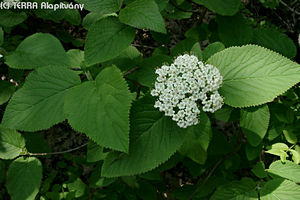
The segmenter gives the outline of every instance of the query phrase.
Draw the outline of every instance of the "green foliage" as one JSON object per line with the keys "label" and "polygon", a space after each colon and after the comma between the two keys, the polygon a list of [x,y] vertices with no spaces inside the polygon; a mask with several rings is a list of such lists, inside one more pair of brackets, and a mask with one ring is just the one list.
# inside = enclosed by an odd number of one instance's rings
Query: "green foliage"
{"label": "green foliage", "polygon": [[0,12],[0,25],[4,27],[12,27],[17,25],[21,23],[27,19],[27,15],[26,13],[21,11],[15,12],[14,11],[1,9]]}
{"label": "green foliage", "polygon": [[276,161],[272,163],[267,171],[272,174],[288,179],[298,183],[300,182],[300,167],[299,165],[287,160],[284,164],[280,161]]}
{"label": "green foliage", "polygon": [[4,128],[0,126],[0,158],[3,159],[13,159],[20,155],[20,154],[23,150],[25,146],[25,141],[21,134],[15,130],[9,129]]}
{"label": "green foliage", "polygon": [[14,92],[15,90],[15,85],[14,85],[8,81],[1,81],[0,84],[0,105],[1,105],[7,102],[10,98]]}
{"label": "green foliage", "polygon": [[274,29],[268,28],[259,28],[254,30],[253,43],[270,49],[276,51],[285,56],[289,58],[293,58],[297,55],[297,50],[295,45],[291,39],[286,35]]}
{"label": "green foliage", "polygon": [[211,198],[211,200],[220,200],[229,199],[236,200],[240,199],[251,200],[258,199],[257,194],[255,191],[255,184],[253,180],[248,178],[246,178],[239,181],[234,181],[219,187],[216,191]]}
{"label": "green foliage", "polygon": [[203,51],[202,56],[203,54],[203,59],[204,61],[208,60],[211,56],[220,51],[224,50],[225,48],[224,44],[220,42],[215,42],[213,43],[208,45]]}
{"label": "green foliage", "polygon": [[207,118],[206,114],[202,113],[200,116],[200,124],[196,125],[197,126],[190,127],[187,129],[185,137],[182,145],[180,149],[180,153],[188,157],[194,161],[200,164],[204,164],[206,160],[207,154],[207,149],[212,136],[211,135],[212,133],[211,128],[211,124],[208,117]]}
{"label": "green foliage", "polygon": [[85,47],[85,60],[87,65],[91,65],[109,60],[117,56],[124,50],[128,47],[133,40],[135,35],[134,33],[134,29],[130,27],[119,22],[119,20],[115,17],[108,17],[94,23],[89,29],[89,30]]}
{"label": "green foliage", "polygon": [[137,28],[146,28],[157,32],[166,33],[166,31],[164,21],[159,11],[159,9],[155,1],[153,0],[136,0],[131,3],[128,4],[125,8],[121,10],[120,15],[119,17],[121,22]]}
{"label": "green foliage", "polygon": [[[300,68],[299,64],[297,18],[299,11],[297,1],[262,0],[258,1],[223,0],[76,0],[72,2],[60,0],[47,0],[48,5],[66,6],[72,4],[74,9],[5,9],[1,1],[0,18],[0,200],[117,200],[156,200],[161,199],[192,200],[296,200],[300,199],[300,133]],[[206,112],[204,105],[218,106],[220,98],[213,95],[216,91],[203,91],[210,88],[201,86],[201,90],[211,96],[204,100],[195,102],[200,112],[196,117],[200,123],[181,129],[172,118],[172,107],[165,107],[166,113],[159,110],[157,100],[164,101],[164,105],[176,104],[177,100],[181,101],[182,83],[170,85],[170,77],[157,76],[170,66],[172,72],[176,57],[185,54],[194,55],[198,58],[202,73],[211,73],[204,68],[209,63],[218,69],[223,81],[218,90],[224,101],[224,105],[214,113]],[[152,98],[154,88],[170,89],[168,94]],[[194,104],[185,103],[186,122],[196,110],[188,111]],[[79,3],[84,4],[84,11],[74,7]],[[188,77],[192,74],[179,72],[177,76]],[[210,81],[208,74],[205,84],[213,85],[214,80]],[[195,95],[186,94],[185,98],[194,99]],[[198,83],[203,82],[203,77],[199,76]],[[185,63],[187,67],[196,63]],[[176,114],[181,108],[173,109]],[[36,0],[41,4],[44,0]],[[159,85],[160,80],[165,84]]]}
{"label": "green foliage", "polygon": [[88,81],[69,90],[65,102],[65,114],[71,126],[76,130],[84,133],[97,143],[102,146],[125,152],[128,152],[129,140],[129,111],[133,95],[129,92],[128,87],[119,70],[115,67],[107,67],[106,69],[102,70],[94,81]]}
{"label": "green foliage", "polygon": [[10,195],[12,200],[34,200],[39,190],[40,184],[41,184],[42,174],[42,165],[40,161],[36,158],[32,157],[28,158],[22,157],[13,161],[9,167],[8,171],[7,172],[7,181],[6,186]]}
{"label": "green foliage", "polygon": [[217,13],[218,14],[226,16],[231,16],[238,12],[240,4],[240,1],[238,0],[192,0],[196,3],[203,5],[209,9]]}
{"label": "green foliage", "polygon": [[231,46],[238,46],[242,45],[247,44],[251,41],[253,34],[252,28],[240,13],[237,14],[233,16],[219,16],[217,17],[218,29],[219,37],[223,44],[228,47]]}
{"label": "green foliage", "polygon": [[134,104],[132,108],[131,125],[131,140],[129,154],[121,154],[111,153],[105,161],[102,170],[102,175],[106,177],[128,176],[143,173],[152,170],[170,158],[172,154],[174,154],[178,148],[182,145],[185,131],[177,126],[175,122],[161,114],[160,112],[153,108],[154,100],[152,97],[147,96]]}
{"label": "green foliage", "polygon": [[16,92],[10,100],[3,117],[2,124],[5,127],[19,129],[17,130],[33,131],[47,129],[56,124],[63,121],[65,117],[63,109],[64,105],[64,99],[68,90],[81,82],[79,78],[73,71],[67,69],[54,66],[46,67],[40,68],[30,74],[27,78],[23,87]]}
{"label": "green foliage", "polygon": [[300,198],[300,186],[295,183],[291,181],[278,178],[267,182],[263,188],[261,190],[260,195],[260,199],[263,200],[271,200],[275,199],[282,200],[296,200]]}
{"label": "green foliage", "polygon": [[248,45],[240,47],[232,47],[218,53],[209,58],[207,62],[215,66],[217,66],[224,78],[224,83],[219,92],[225,97],[225,103],[234,107],[244,107],[260,105],[271,101],[278,96],[300,81],[300,69],[299,64],[295,63],[276,53],[258,46],[252,45]]}
{"label": "green foliage", "polygon": [[59,67],[69,67],[69,61],[64,49],[59,41],[53,36],[49,34],[39,33],[30,36],[23,40],[16,50],[7,56],[6,57],[6,64],[13,68],[22,69],[33,69],[47,66],[51,65],[55,65]]}
{"label": "green foliage", "polygon": [[249,144],[253,145],[251,146],[256,146],[260,144],[266,133],[269,125],[269,121],[270,117],[269,109],[267,105],[263,106],[245,109],[241,110],[240,126],[242,127],[243,132],[246,136],[248,140]]}

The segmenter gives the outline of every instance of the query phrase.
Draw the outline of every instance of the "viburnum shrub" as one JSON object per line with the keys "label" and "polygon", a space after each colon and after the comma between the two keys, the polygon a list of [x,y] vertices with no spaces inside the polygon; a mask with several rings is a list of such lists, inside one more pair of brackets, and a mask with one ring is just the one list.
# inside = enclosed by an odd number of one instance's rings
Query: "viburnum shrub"
{"label": "viburnum shrub", "polygon": [[[66,200],[77,199],[96,200],[100,199],[111,200],[156,200],[160,199],[181,200],[231,200],[236,199],[259,200],[300,200],[300,96],[299,33],[300,2],[296,1],[274,0],[83,0],[66,1],[56,0],[45,0],[29,1],[0,1],[0,200]],[[35,9],[28,5],[39,5]]]}

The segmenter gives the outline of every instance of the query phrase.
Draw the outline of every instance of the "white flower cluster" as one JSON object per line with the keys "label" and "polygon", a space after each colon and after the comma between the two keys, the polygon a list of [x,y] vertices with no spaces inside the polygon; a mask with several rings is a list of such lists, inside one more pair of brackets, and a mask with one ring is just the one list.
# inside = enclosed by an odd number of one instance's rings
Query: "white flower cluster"
{"label": "white flower cluster", "polygon": [[157,78],[155,83],[155,87],[151,92],[151,96],[158,96],[158,99],[155,103],[154,107],[165,113],[166,116],[171,116],[174,121],[176,121],[178,126],[182,128],[185,128],[189,126],[199,124],[198,117],[200,111],[197,104],[202,103],[203,107],[201,108],[206,112],[214,112],[222,107],[223,103],[223,99],[217,91],[222,83],[223,79],[217,68],[209,64],[205,65],[200,61],[198,60],[196,56],[186,54],[176,58],[173,64],[169,66],[164,65],[156,70]]}

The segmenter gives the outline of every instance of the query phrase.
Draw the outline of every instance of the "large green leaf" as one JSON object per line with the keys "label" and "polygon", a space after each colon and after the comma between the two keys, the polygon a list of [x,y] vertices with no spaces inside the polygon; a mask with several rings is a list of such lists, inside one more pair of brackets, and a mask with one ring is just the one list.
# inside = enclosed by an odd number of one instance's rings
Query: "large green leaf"
{"label": "large green leaf", "polygon": [[129,154],[110,154],[105,161],[102,170],[102,175],[106,177],[128,176],[143,173],[151,170],[169,159],[183,143],[185,129],[179,128],[176,123],[169,118],[164,116],[162,112],[160,112],[153,107],[154,103],[154,98],[147,96],[134,104],[132,108],[131,123],[131,138]]}
{"label": "large green leaf", "polygon": [[260,29],[255,29],[254,32],[253,43],[273,50],[276,51],[289,58],[293,58],[297,55],[297,50],[295,45],[293,41],[286,35],[274,29],[268,28],[258,28]]}
{"label": "large green leaf", "polygon": [[23,87],[14,94],[6,108],[2,122],[3,127],[19,129],[17,130],[34,131],[41,130],[50,128],[53,125],[63,121],[65,117],[63,112],[64,100],[66,92],[72,87],[80,83],[80,80],[76,73],[66,68],[59,68],[51,66],[40,68],[28,75],[28,76]]}
{"label": "large green leaf", "polygon": [[283,163],[279,160],[274,162],[269,166],[268,172],[275,175],[280,176],[284,178],[289,179],[297,183],[300,183],[300,165],[297,164],[291,161],[287,160]]}
{"label": "large green leaf", "polygon": [[268,129],[270,117],[270,114],[269,109],[267,105],[260,106],[262,107],[249,108],[241,110],[241,114],[240,125],[242,128],[243,132],[247,137],[248,142],[253,146],[258,146],[261,142],[266,134]]}
{"label": "large green leaf", "polygon": [[218,31],[219,37],[223,43],[227,46],[237,46],[247,44],[251,41],[253,34],[252,28],[247,22],[244,18],[242,14],[239,13],[233,16],[218,16],[217,19],[218,27]]}
{"label": "large green leaf", "polygon": [[27,16],[25,12],[17,11],[15,12],[10,10],[2,9],[0,11],[0,25],[6,27],[12,27],[17,25],[21,23],[27,19]]}
{"label": "large green leaf", "polygon": [[256,200],[258,199],[258,195],[255,190],[256,185],[255,184],[253,180],[249,178],[245,178],[240,181],[233,181],[217,188],[216,192],[214,193],[210,199],[211,200]]}
{"label": "large green leaf", "polygon": [[59,40],[53,36],[49,34],[41,33],[37,33],[28,37],[20,43],[16,50],[5,57],[7,65],[12,68],[23,69],[33,69],[37,68],[51,65],[55,65],[59,67],[69,67],[69,60],[65,51]]}
{"label": "large green leaf", "polygon": [[107,17],[96,22],[90,27],[87,36],[85,50],[85,60],[88,65],[91,65],[109,60],[117,56],[130,45],[133,40],[135,36],[135,30],[132,28],[119,22],[118,18],[114,17]]}
{"label": "large green leaf", "polygon": [[241,1],[239,0],[192,0],[196,3],[203,5],[209,9],[216,12],[218,14],[226,16],[231,16],[238,12]]}
{"label": "large green leaf", "polygon": [[102,14],[106,14],[113,13],[117,11],[121,8],[122,4],[122,0],[85,0],[74,0],[79,3],[84,4],[84,9]]}
{"label": "large green leaf", "polygon": [[18,156],[22,152],[24,147],[25,147],[25,141],[21,134],[15,130],[11,129],[7,129],[0,126],[0,158],[3,159],[13,159]]}
{"label": "large green leaf", "polygon": [[9,195],[10,193],[11,200],[34,200],[39,190],[40,184],[41,184],[42,174],[42,167],[41,163],[37,158],[31,157],[25,158],[27,157],[20,157],[12,162],[9,167],[7,174],[7,181],[6,185]]}
{"label": "large green leaf", "polygon": [[102,146],[125,152],[128,152],[129,144],[129,111],[133,97],[129,90],[127,85],[120,71],[117,67],[107,67],[100,72],[95,81],[89,81],[71,89],[66,98],[65,105],[65,114],[71,126],[76,130],[84,133],[97,143]]}
{"label": "large green leaf", "polygon": [[267,182],[261,190],[260,193],[260,199],[263,200],[299,200],[300,198],[300,186],[295,183],[291,181],[279,178]]}
{"label": "large green leaf", "polygon": [[120,21],[131,26],[138,28],[143,29],[143,28],[152,30],[157,32],[166,33],[166,29],[165,27],[164,20],[161,15],[158,7],[154,0],[135,0],[120,11],[120,16],[119,14]]}
{"label": "large green leaf", "polygon": [[231,47],[215,54],[209,58],[207,62],[217,67],[224,79],[223,84],[219,91],[224,98],[225,103],[234,107],[243,107],[259,105],[270,102],[279,95],[280,95],[300,81],[300,65],[270,50],[254,45],[247,45],[240,47]]}
{"label": "large green leaf", "polygon": [[198,125],[189,127],[186,132],[183,144],[180,149],[180,153],[188,157],[194,161],[200,164],[204,164],[206,160],[207,153],[206,152],[210,141],[212,137],[212,133],[210,120],[204,112],[203,111],[200,115],[200,122]]}

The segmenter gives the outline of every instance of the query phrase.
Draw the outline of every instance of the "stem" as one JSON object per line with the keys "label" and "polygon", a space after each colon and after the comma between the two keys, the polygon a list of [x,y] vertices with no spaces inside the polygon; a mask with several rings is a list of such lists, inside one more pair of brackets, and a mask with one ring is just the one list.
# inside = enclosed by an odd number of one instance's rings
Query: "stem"
{"label": "stem", "polygon": [[140,68],[138,67],[136,67],[123,74],[123,78],[124,77],[132,73],[138,69]]}
{"label": "stem", "polygon": [[93,78],[90,72],[89,71],[85,71],[85,74],[87,78],[89,81],[93,81]]}
{"label": "stem", "polygon": [[86,146],[87,146],[88,142],[80,146],[70,149],[63,151],[56,152],[42,153],[27,153],[21,156],[40,156],[53,155],[62,154],[72,152],[82,148]]}
{"label": "stem", "polygon": [[290,7],[284,2],[281,0],[279,0],[279,2],[289,9],[291,11],[298,15],[300,15],[300,12],[298,12],[294,9]]}

